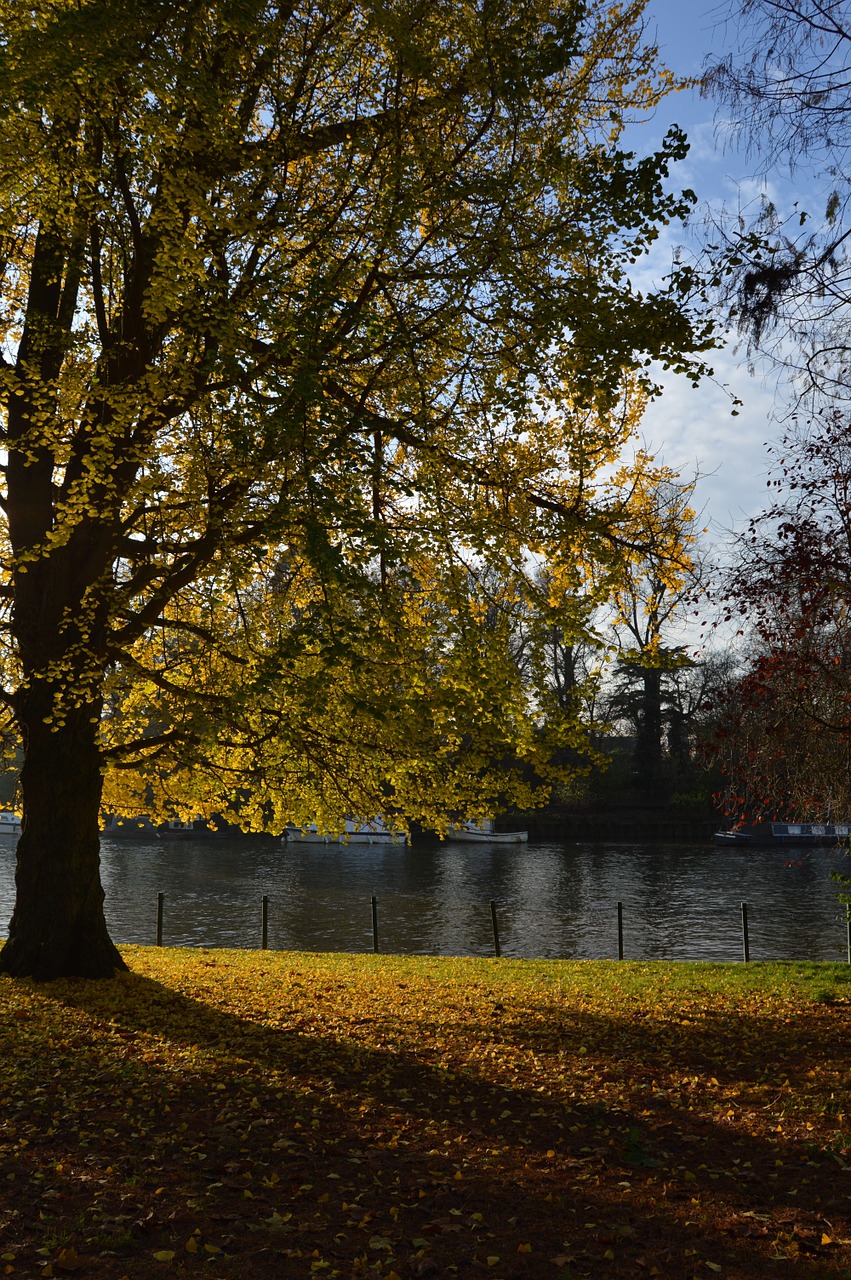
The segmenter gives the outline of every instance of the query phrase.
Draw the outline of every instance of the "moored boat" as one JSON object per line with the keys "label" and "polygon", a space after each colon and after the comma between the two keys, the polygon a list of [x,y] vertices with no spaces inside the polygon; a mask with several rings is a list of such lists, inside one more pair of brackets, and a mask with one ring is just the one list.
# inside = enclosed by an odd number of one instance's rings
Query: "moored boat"
{"label": "moored boat", "polygon": [[[171,840],[179,840],[190,839],[197,835],[195,821],[187,821],[176,819],[171,819],[160,825],[156,833],[160,839]],[[198,820],[202,830],[205,825],[202,820]]]}
{"label": "moored boat", "polygon": [[742,846],[751,845],[757,842],[754,832],[737,829],[721,830],[714,833],[712,839],[715,844],[721,846]]}
{"label": "moored boat", "polygon": [[102,829],[102,834],[113,838],[126,839],[151,839],[156,837],[157,833],[156,828],[147,815],[141,815],[126,816],[118,814],[110,814],[106,820]]}
{"label": "moored boat", "polygon": [[718,831],[713,836],[714,843],[720,846],[745,846],[749,845],[770,846],[796,846],[827,847],[836,846],[848,841],[851,836],[851,823],[771,822],[764,822],[751,827],[744,827]]}
{"label": "moored boat", "polygon": [[389,829],[381,816],[369,820],[347,819],[343,831],[339,833],[321,832],[314,822],[302,828],[289,824],[282,837],[282,843],[335,844],[353,844],[399,846],[404,845],[406,838],[403,833]]}
{"label": "moored boat", "polygon": [[0,835],[19,835],[21,832],[21,816],[11,811],[0,811]]}
{"label": "moored boat", "polygon": [[228,838],[241,837],[242,833],[239,828],[228,823],[219,815],[214,814],[210,820],[197,815],[193,820],[172,819],[160,825],[157,830],[158,838],[166,840],[216,840]]}
{"label": "moored boat", "polygon": [[104,824],[101,834],[114,838],[148,840],[152,839],[175,840],[210,840],[241,835],[239,829],[216,817],[210,822],[199,816],[191,820],[171,819],[157,825],[146,815],[127,816],[118,814],[110,814]]}
{"label": "moored boat", "polygon": [[451,841],[508,844],[518,844],[528,842],[528,832],[520,830],[514,831],[495,831],[493,819],[487,819],[480,822],[469,820],[460,824],[451,824],[447,832],[447,839]]}

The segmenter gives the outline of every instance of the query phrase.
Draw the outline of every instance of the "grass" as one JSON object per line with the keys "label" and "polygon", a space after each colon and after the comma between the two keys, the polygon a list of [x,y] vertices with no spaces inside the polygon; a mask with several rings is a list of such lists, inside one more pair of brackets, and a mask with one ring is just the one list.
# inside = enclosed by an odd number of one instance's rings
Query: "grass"
{"label": "grass", "polygon": [[849,1048],[851,965],[786,963],[741,965],[516,961],[125,948],[133,972],[109,982],[36,985],[0,979],[0,1275],[51,1277],[76,1271],[108,1280],[189,1277],[241,1280],[287,1277],[544,1277],[561,1280],[589,1277],[850,1277],[851,1271]]}

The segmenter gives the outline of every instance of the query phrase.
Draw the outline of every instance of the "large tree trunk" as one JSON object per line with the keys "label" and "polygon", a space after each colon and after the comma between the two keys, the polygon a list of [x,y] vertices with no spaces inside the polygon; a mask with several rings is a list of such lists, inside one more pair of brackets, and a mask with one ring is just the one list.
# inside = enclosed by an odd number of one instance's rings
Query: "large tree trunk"
{"label": "large tree trunk", "polygon": [[0,972],[43,980],[72,976],[109,977],[126,966],[108,935],[103,909],[104,894],[99,874],[99,816],[102,787],[101,761],[97,745],[98,708],[89,703],[67,711],[63,724],[45,724],[52,713],[52,700],[44,689],[30,691],[19,705],[19,717],[24,737],[24,761],[20,780],[23,797],[23,826],[17,849],[16,900],[7,942],[0,953]]}

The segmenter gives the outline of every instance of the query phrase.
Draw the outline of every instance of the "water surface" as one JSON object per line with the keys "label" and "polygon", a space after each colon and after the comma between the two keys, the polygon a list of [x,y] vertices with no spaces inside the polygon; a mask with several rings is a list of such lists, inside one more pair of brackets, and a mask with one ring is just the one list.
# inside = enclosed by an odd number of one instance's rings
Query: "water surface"
{"label": "water surface", "polygon": [[[174,945],[259,947],[261,896],[269,896],[269,946],[278,949],[359,951],[372,950],[371,896],[377,896],[380,949],[387,952],[486,955],[494,953],[489,900],[496,900],[502,954],[520,957],[604,958],[617,956],[617,901],[623,903],[624,951],[626,959],[736,960],[742,957],[741,902],[748,902],[751,959],[842,960],[847,955],[844,916],[828,873],[833,868],[849,871],[849,857],[839,850],[743,849],[678,844],[530,842],[527,846],[475,845],[433,841],[406,847],[285,845],[262,839],[199,841],[123,840],[102,838],[102,871],[109,928],[117,943],[154,943],[158,892],[164,892],[164,943]],[[0,840],[0,920],[8,921],[14,898],[14,838]]]}

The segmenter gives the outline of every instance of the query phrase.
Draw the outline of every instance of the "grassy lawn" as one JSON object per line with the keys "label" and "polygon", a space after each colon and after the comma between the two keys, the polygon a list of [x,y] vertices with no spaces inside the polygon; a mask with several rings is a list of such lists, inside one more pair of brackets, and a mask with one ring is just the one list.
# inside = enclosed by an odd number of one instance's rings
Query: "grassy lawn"
{"label": "grassy lawn", "polygon": [[110,1280],[203,1276],[219,1280],[326,1277],[578,1277],[851,1277],[851,966],[797,963],[740,965],[486,960],[126,948],[133,974],[105,983],[63,982],[40,987],[0,978],[0,1275],[57,1277],[74,1272]]}

